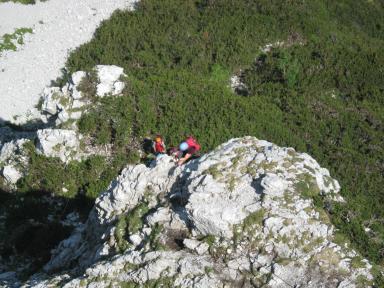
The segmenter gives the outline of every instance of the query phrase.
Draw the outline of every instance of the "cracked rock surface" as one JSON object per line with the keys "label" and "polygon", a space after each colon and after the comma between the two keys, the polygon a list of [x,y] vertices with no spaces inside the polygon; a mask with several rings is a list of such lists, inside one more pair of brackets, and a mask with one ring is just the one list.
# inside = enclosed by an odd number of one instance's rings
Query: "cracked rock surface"
{"label": "cracked rock surface", "polygon": [[269,142],[250,137],[231,140],[209,153],[178,168],[168,156],[160,158],[150,168],[143,165],[127,166],[110,186],[97,200],[87,222],[56,248],[50,262],[45,265],[45,272],[56,272],[55,277],[40,273],[29,280],[28,285],[35,287],[47,287],[60,284],[65,287],[118,287],[122,285],[163,285],[167,287],[353,287],[372,287],[371,264],[335,236],[335,230],[322,206],[314,204],[313,197],[321,196],[324,202],[343,201],[339,193],[340,185],[312,157],[289,148],[281,148]]}

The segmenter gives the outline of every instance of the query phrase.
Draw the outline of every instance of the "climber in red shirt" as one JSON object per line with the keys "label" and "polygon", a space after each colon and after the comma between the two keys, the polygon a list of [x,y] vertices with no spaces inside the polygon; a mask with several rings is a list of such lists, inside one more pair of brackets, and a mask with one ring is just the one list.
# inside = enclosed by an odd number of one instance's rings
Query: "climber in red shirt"
{"label": "climber in red shirt", "polygon": [[200,144],[196,141],[196,139],[191,136],[188,136],[186,140],[179,145],[179,150],[181,151],[182,155],[182,156],[178,161],[178,165],[181,165],[188,161],[191,157],[195,157],[197,152],[201,149],[201,148]]}
{"label": "climber in red shirt", "polygon": [[161,135],[157,135],[153,143],[153,149],[154,153],[156,156],[160,154],[165,154],[166,152],[166,148],[164,142],[164,141]]}

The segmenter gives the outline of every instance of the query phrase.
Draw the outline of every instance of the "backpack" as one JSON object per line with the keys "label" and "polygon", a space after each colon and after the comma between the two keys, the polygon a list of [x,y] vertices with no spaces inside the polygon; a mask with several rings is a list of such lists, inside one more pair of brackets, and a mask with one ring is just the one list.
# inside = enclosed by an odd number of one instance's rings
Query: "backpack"
{"label": "backpack", "polygon": [[196,150],[194,151],[199,151],[201,148],[200,144],[192,137],[190,135],[190,138],[189,136],[185,142],[187,143],[189,147],[192,147]]}

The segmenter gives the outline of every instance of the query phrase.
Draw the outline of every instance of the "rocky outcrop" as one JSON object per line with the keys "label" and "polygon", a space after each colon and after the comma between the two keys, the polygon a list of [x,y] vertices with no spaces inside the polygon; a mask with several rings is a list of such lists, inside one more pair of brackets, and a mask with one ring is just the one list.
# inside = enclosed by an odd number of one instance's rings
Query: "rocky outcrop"
{"label": "rocky outcrop", "polygon": [[55,124],[58,125],[71,121],[78,120],[91,102],[91,97],[104,97],[108,95],[113,96],[120,95],[125,87],[125,83],[119,79],[125,75],[122,68],[114,65],[97,65],[94,71],[90,73],[79,71],[73,73],[69,82],[61,88],[59,87],[46,87],[42,93],[42,105],[41,107],[42,115],[41,119],[46,123],[55,118]]}
{"label": "rocky outcrop", "polygon": [[243,82],[241,78],[242,76],[242,72],[240,71],[239,75],[233,75],[230,79],[230,86],[233,92],[239,95],[246,96],[250,95],[249,94],[249,90],[246,84],[244,83]]}
{"label": "rocky outcrop", "polygon": [[5,184],[11,189],[15,188],[15,183],[27,173],[28,153],[22,148],[23,144],[29,141],[36,141],[36,152],[48,157],[57,157],[65,163],[75,160],[80,161],[90,155],[98,154],[107,156],[106,147],[89,147],[79,145],[83,139],[77,128],[77,122],[97,97],[116,96],[121,95],[126,83],[122,80],[125,75],[122,67],[111,65],[97,65],[91,73],[80,71],[75,72],[70,76],[70,80],[62,87],[47,87],[43,89],[41,100],[40,112],[37,111],[33,117],[34,122],[28,125],[28,131],[23,132],[13,131],[9,126],[0,127],[0,171],[1,175],[5,180]]}
{"label": "rocky outcrop", "polygon": [[9,185],[13,187],[16,183],[24,174],[27,168],[28,164],[28,159],[27,154],[23,146],[30,140],[24,139],[19,139],[21,140],[16,140],[8,142],[1,146],[0,147],[0,160],[1,174]]}
{"label": "rocky outcrop", "polygon": [[96,69],[99,81],[98,81],[96,93],[97,97],[103,97],[109,95],[117,95],[121,94],[125,86],[124,82],[120,81],[121,77],[125,76],[124,71],[123,73],[123,68],[113,65],[109,66],[103,65],[96,65]]}
{"label": "rocky outcrop", "polygon": [[58,157],[62,161],[66,163],[72,160],[79,160],[81,157],[81,152],[80,145],[81,135],[78,135],[75,131],[71,130],[57,129],[44,129],[37,131],[37,138],[36,151],[48,157]]}
{"label": "rocky outcrop", "polygon": [[[292,148],[281,148],[268,142],[251,137],[231,140],[210,153],[181,167],[175,166],[171,158],[166,156],[157,159],[152,168],[142,165],[126,167],[121,174],[97,200],[87,222],[55,250],[52,259],[45,267],[46,272],[68,271],[50,279],[42,280],[42,275],[36,275],[28,284],[39,288],[59,283],[65,287],[97,287],[118,286],[122,283],[142,285],[151,284],[186,287],[230,287],[238,285],[250,287],[368,287],[372,285],[371,265],[338,238],[323,206],[314,203],[313,197],[320,197],[330,205],[335,201],[343,201],[338,193],[340,188],[338,182],[330,177],[329,172],[308,155],[295,152]],[[74,277],[79,272],[82,276],[78,278]]]}

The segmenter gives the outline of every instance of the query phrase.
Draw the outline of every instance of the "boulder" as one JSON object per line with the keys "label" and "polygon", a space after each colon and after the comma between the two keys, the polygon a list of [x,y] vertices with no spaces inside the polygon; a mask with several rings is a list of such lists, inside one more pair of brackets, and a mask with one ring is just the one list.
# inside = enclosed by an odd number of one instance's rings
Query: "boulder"
{"label": "boulder", "polygon": [[125,75],[122,68],[117,66],[111,65],[96,65],[96,69],[99,80],[97,87],[97,96],[102,97],[109,95],[117,95],[121,93],[125,86],[124,82],[119,81],[121,77]]}
{"label": "boulder", "polygon": [[76,71],[78,72],[74,72],[71,76],[71,79],[73,84],[76,89],[79,84],[80,84],[84,77],[86,77],[86,72],[82,71]]}
{"label": "boulder", "polygon": [[59,111],[58,107],[60,104],[60,99],[64,96],[61,91],[59,87],[45,87],[42,93],[42,98],[43,102],[41,107],[42,111],[48,113],[52,115],[55,115]]}
{"label": "boulder", "polygon": [[[55,124],[58,125],[62,124],[70,120],[78,120],[81,116],[87,105],[89,105],[90,101],[84,98],[79,86],[83,79],[87,76],[87,72],[81,71],[77,71],[72,74],[69,82],[61,88],[59,87],[46,87],[41,94],[43,103],[42,104],[40,115],[33,117],[38,118],[46,124],[51,118],[56,120]],[[97,83],[93,83],[96,85],[96,96],[100,97],[120,95],[125,87],[125,83],[119,80],[125,75],[122,68],[114,65],[99,65],[95,67],[97,75]]]}
{"label": "boulder", "polygon": [[23,175],[20,171],[13,166],[9,165],[3,167],[2,172],[3,177],[7,180],[8,183],[12,184],[16,184],[16,183]]}
{"label": "boulder", "polygon": [[8,142],[1,146],[0,153],[0,167],[3,166],[1,170],[1,174],[4,178],[9,186],[10,190],[14,188],[14,184],[22,177],[23,177],[28,166],[28,158],[27,151],[25,151],[24,146],[30,140],[26,139],[19,139]]}
{"label": "boulder", "polygon": [[66,163],[72,160],[78,160],[81,158],[80,145],[80,141],[81,137],[73,130],[57,129],[43,129],[37,131],[37,138],[36,151],[48,157],[58,157],[62,161]]}
{"label": "boulder", "polygon": [[26,139],[18,139],[20,140],[15,140],[5,143],[1,146],[0,153],[0,164],[3,163],[12,163],[12,162],[20,160],[18,156],[23,156],[24,154],[24,144],[28,142],[30,140]]}

